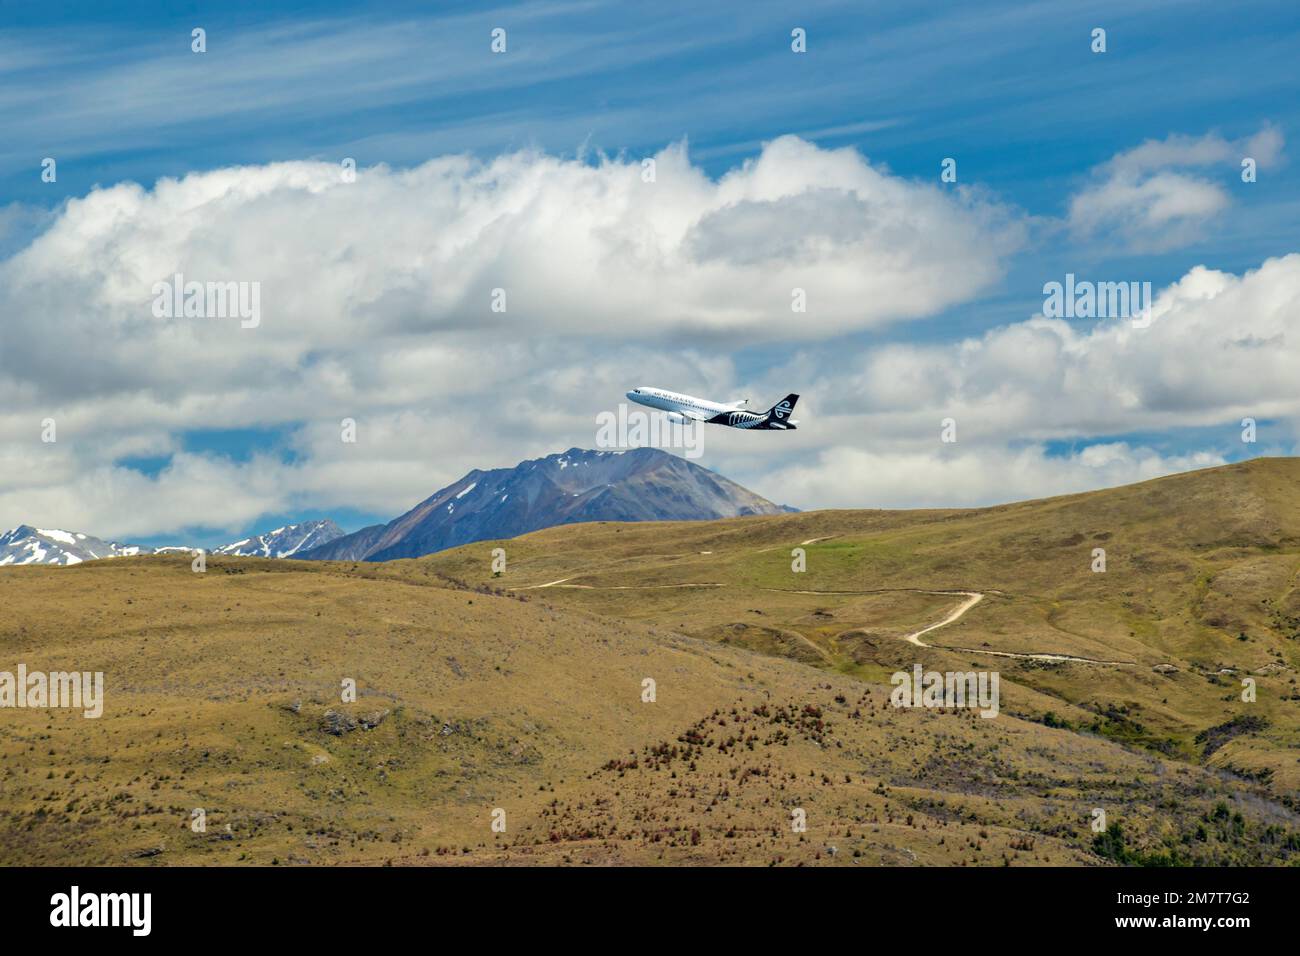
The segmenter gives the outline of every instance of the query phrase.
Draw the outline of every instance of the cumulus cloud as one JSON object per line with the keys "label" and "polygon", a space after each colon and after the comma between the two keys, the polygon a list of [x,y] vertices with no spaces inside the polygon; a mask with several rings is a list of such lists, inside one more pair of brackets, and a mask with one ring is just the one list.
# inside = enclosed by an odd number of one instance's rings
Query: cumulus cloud
{"label": "cumulus cloud", "polygon": [[1284,139],[1277,129],[1268,126],[1255,135],[1232,142],[1212,133],[1199,137],[1177,135],[1151,141],[1119,154],[1095,170],[1092,181],[1069,200],[1068,225],[1079,236],[1113,235],[1130,251],[1156,252],[1184,245],[1198,237],[1204,225],[1232,203],[1224,186],[1204,174],[1215,167],[1237,177],[1242,159],[1253,158],[1260,169],[1280,162]]}
{"label": "cumulus cloud", "polygon": [[[1273,423],[1261,439],[1267,452],[1291,454],[1300,430],[1300,391],[1295,385],[1300,349],[1295,317],[1300,314],[1300,253],[1269,260],[1241,277],[1199,266],[1155,297],[1149,328],[1136,327],[1129,319],[1073,323],[1039,316],[958,342],[930,346],[892,345],[869,352],[860,369],[841,372],[822,383],[817,422],[824,435],[863,436],[861,443],[839,440],[807,447],[808,462],[771,471],[764,479],[795,504],[853,506],[941,506],[986,504],[1125,483],[1225,461],[1231,452],[1241,453],[1241,419]],[[1174,455],[1104,436],[1181,429],[1217,429],[1221,437],[1207,450]],[[957,442],[942,444],[940,422],[955,420]],[[1048,443],[1078,443],[1086,447],[1069,454],[1053,453]]]}
{"label": "cumulus cloud", "polygon": [[982,506],[1127,484],[1194,468],[1225,464],[1223,456],[1202,452],[1184,456],[1164,456],[1149,448],[1109,442],[1066,455],[1052,455],[1041,444],[1017,449],[1001,447],[976,448],[945,454],[936,449],[893,452],[844,447],[830,448],[813,462],[783,469],[772,478],[794,500],[820,502],[819,507],[870,508],[913,508]]}
{"label": "cumulus cloud", "polygon": [[8,517],[7,527],[21,523],[86,531],[99,536],[121,539],[204,524],[210,527],[234,529],[290,502],[296,469],[275,458],[262,456],[242,463],[215,456],[178,453],[158,476],[147,476],[137,470],[109,464],[67,472],[58,480],[40,480],[40,473],[29,473],[0,491],[0,513]]}
{"label": "cumulus cloud", "polygon": [[[850,149],[829,150],[786,136],[717,180],[692,165],[684,144],[665,148],[647,165],[638,158],[563,159],[527,150],[484,161],[449,155],[406,170],[362,168],[351,182],[337,165],[307,162],[220,169],[144,187],[127,182],[68,201],[42,233],[0,266],[0,438],[25,449],[23,465],[0,477],[0,520],[84,525],[102,535],[166,532],[191,524],[237,528],[259,495],[268,511],[305,503],[393,512],[468,469],[553,451],[559,435],[590,444],[593,415],[641,380],[677,380],[693,365],[721,388],[729,385],[730,364],[708,356],[709,346],[823,338],[932,314],[988,289],[1023,236],[1018,216],[971,191],[950,191],[893,177]],[[294,461],[273,483],[263,480],[269,464],[179,457],[153,479],[114,465],[122,455],[173,455],[187,431],[289,427]],[[153,307],[158,284],[178,275],[186,282],[257,283],[262,311],[254,329],[235,318],[159,318]],[[45,416],[58,421],[59,445],[32,449]],[[357,418],[362,439],[353,447],[338,441],[340,418]],[[221,479],[240,485],[229,496],[193,494]],[[807,312],[790,310],[796,287],[807,292]]]}
{"label": "cumulus cloud", "polygon": [[952,345],[891,347],[872,354],[854,386],[868,408],[892,415],[926,415],[942,409],[966,422],[968,434],[1026,438],[1072,437],[1148,429],[1212,425],[1243,416],[1300,418],[1300,391],[1295,386],[1295,369],[1300,361],[1300,336],[1294,327],[1300,304],[1300,253],[1266,261],[1241,277],[1199,266],[1155,296],[1148,328],[1129,320],[1067,321],[1039,316]]}
{"label": "cumulus cloud", "polygon": [[[125,183],[70,202],[50,230],[0,267],[1,306],[24,319],[3,329],[7,371],[27,370],[32,387],[100,391],[146,381],[174,395],[201,373],[230,387],[299,368],[315,352],[345,353],[358,342],[470,330],[498,336],[559,334],[661,340],[672,334],[761,341],[787,339],[793,289],[808,289],[808,311],[798,317],[801,338],[822,337],[928,315],[976,295],[1000,276],[1003,257],[1020,242],[1020,227],[1008,212],[975,196],[904,181],[878,171],[853,150],[824,150],[791,136],[769,143],[759,156],[714,182],[690,162],[683,146],[656,155],[652,182],[638,160],[608,159],[592,164],[523,151],[484,163],[454,155],[409,170],[365,169],[347,183],[337,165],[292,163],[218,170],[160,182],[151,190]],[[161,322],[150,312],[154,285],[180,274],[188,281],[259,282],[262,319],[255,335],[231,322]],[[504,290],[507,313],[490,311],[494,289]]]}
{"label": "cumulus cloud", "polygon": [[[456,341],[381,348],[360,343],[355,354],[318,363],[301,376],[268,379],[261,388],[219,389],[219,383],[196,379],[193,395],[171,405],[144,391],[119,397],[0,408],[0,524],[30,523],[123,538],[175,533],[195,525],[235,534],[260,514],[343,507],[392,517],[472,469],[507,466],[575,445],[594,446],[598,411],[616,408],[630,384],[642,378],[663,383],[686,376],[727,388],[736,380],[728,358],[695,351],[659,351],[635,344],[596,350],[570,340],[497,341],[468,336]],[[243,462],[211,454],[186,454],[180,437],[204,428],[247,429],[272,423],[289,429],[276,448]],[[124,458],[170,458],[171,464],[151,478],[116,462]],[[41,420],[48,416],[57,422],[57,443],[41,442]],[[344,418],[355,421],[355,443],[341,441]]]}

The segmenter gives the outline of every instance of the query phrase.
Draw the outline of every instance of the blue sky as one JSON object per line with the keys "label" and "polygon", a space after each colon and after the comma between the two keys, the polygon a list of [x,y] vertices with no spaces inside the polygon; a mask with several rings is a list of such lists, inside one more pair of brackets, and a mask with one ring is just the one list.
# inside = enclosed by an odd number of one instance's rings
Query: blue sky
{"label": "blue sky", "polygon": [[[434,157],[464,152],[485,160],[526,147],[594,164],[606,155],[646,156],[685,139],[693,164],[715,179],[760,154],[764,142],[792,133],[825,149],[854,147],[875,167],[904,182],[936,182],[943,157],[957,158],[960,182],[1020,217],[1030,236],[981,292],[912,320],[847,332],[814,358],[829,369],[853,361],[859,350],[947,343],[1026,319],[1041,306],[1043,279],[1071,272],[1172,283],[1199,264],[1239,276],[1267,259],[1299,251],[1300,192],[1286,155],[1247,186],[1227,162],[1197,170],[1231,198],[1231,206],[1171,248],[1136,248],[1105,232],[1082,237],[1062,227],[1071,197],[1095,182],[1103,164],[1149,140],[1214,136],[1236,144],[1271,128],[1290,143],[1300,125],[1295,51],[1300,48],[1300,8],[1292,3],[1101,3],[955,4],[833,3],[735,5],[563,3],[206,3],[7,4],[0,42],[0,255],[18,254],[56,221],[69,201],[126,180],[142,184],[230,166],[355,157],[359,166],[416,167]],[[116,464],[155,478],[180,451],[244,462],[264,454],[294,465],[303,452],[292,421],[176,427],[162,446],[114,458]],[[1221,434],[1203,425],[1049,437],[1048,456],[1091,443],[1133,441],[1172,455],[1213,448],[1229,460],[1254,452],[1232,441],[1226,417]],[[304,498],[290,512],[273,505],[238,528],[174,527],[134,539],[213,544],[298,517],[334,513],[350,526],[391,518],[398,510],[315,506]],[[757,340],[728,349],[734,379],[753,382],[790,357],[790,342]],[[759,465],[740,455],[733,467],[771,498],[781,491],[760,483],[779,463]],[[489,54],[489,31],[508,29],[508,55]],[[39,163],[47,155],[58,159],[57,183],[42,183]],[[791,55],[790,29],[807,29],[808,54]],[[208,53],[190,54],[190,29],[206,29]],[[1108,50],[1098,56],[1089,47],[1092,28],[1106,28]],[[485,456],[484,467],[510,463],[504,447]],[[690,349],[677,338],[660,349]]]}

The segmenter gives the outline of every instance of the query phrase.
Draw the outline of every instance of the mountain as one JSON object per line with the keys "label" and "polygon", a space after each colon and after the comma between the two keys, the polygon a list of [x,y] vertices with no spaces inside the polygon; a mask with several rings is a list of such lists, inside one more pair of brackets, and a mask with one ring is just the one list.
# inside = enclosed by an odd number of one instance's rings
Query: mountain
{"label": "mountain", "polygon": [[328,544],[297,554],[296,558],[307,560],[363,560],[375,547],[387,529],[388,525],[378,524],[363,528],[355,532],[346,535]]}
{"label": "mountain", "polygon": [[789,511],[704,468],[656,448],[639,448],[623,452],[572,450],[522,463],[515,467],[471,472],[386,525],[369,527],[296,556],[304,559],[377,561],[420,556],[476,541],[507,538],[558,525],[597,521],[703,520],[751,515],[776,515]]}
{"label": "mountain", "polygon": [[[28,525],[22,525],[0,535],[0,566],[38,564],[67,566],[107,557],[121,557],[154,554],[189,553],[194,549],[179,546],[154,548],[126,545],[101,539],[84,533],[34,528]],[[295,556],[301,551],[325,545],[343,536],[344,532],[331,519],[321,519],[283,527],[215,549],[211,553],[224,555],[286,558]]]}
{"label": "mountain", "polygon": [[247,556],[285,558],[296,556],[301,552],[325,545],[344,536],[344,532],[331,519],[321,519],[283,527],[215,549],[210,553],[238,556]]}
{"label": "mountain", "polygon": [[42,564],[66,566],[106,557],[132,556],[152,553],[152,549],[118,544],[81,533],[33,528],[25,524],[0,535],[0,566]]}

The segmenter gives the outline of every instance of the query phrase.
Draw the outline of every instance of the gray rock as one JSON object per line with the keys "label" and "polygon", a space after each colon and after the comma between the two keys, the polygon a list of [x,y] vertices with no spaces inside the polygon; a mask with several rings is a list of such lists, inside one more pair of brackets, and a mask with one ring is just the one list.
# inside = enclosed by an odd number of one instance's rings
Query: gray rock
{"label": "gray rock", "polygon": [[337,736],[342,736],[355,730],[359,724],[356,719],[347,714],[330,709],[325,712],[322,719],[322,729],[327,733]]}

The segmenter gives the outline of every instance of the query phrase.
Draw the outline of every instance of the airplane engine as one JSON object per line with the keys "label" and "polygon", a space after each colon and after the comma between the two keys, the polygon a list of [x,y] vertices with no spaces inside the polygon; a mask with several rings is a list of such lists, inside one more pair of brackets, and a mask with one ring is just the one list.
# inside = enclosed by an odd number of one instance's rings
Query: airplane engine
{"label": "airplane engine", "polygon": [[666,412],[665,416],[668,422],[679,425],[686,425],[691,421],[685,416],[676,412]]}

